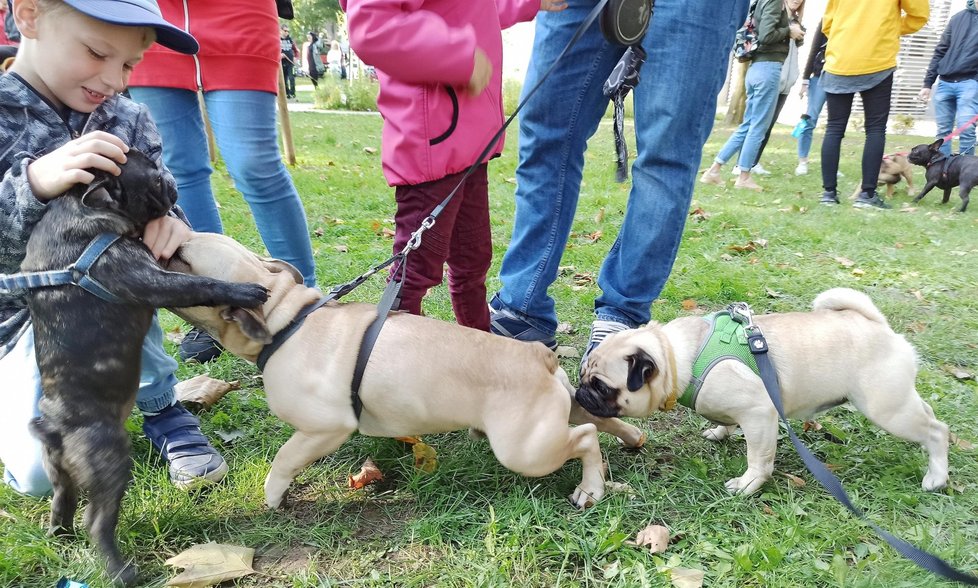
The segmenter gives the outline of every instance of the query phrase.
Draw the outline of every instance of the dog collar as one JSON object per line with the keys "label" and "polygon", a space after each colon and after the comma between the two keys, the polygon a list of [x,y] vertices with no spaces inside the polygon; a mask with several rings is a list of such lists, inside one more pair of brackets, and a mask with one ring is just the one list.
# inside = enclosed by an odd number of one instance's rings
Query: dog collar
{"label": "dog collar", "polygon": [[264,346],[256,359],[256,364],[259,370],[263,371],[268,360],[272,355],[276,351],[301,327],[308,315],[320,308],[330,301],[336,298],[333,296],[324,296],[317,301],[304,307],[287,325],[273,336],[272,341]]}
{"label": "dog collar", "polygon": [[92,240],[81,254],[76,262],[61,270],[52,270],[33,272],[26,272],[8,275],[0,275],[0,289],[6,290],[23,289],[34,289],[46,287],[54,287],[66,285],[75,285],[107,302],[119,304],[125,301],[111,292],[97,280],[91,276],[90,271],[94,264],[108,248],[121,238],[119,234],[101,233]]}
{"label": "dog collar", "polygon": [[756,360],[747,345],[747,337],[744,325],[733,318],[729,311],[720,311],[702,317],[710,326],[710,331],[701,344],[693,362],[691,378],[678,401],[683,406],[695,410],[695,404],[700,390],[708,374],[716,365],[725,360],[736,360],[748,366],[755,374],[759,374]]}
{"label": "dog collar", "polygon": [[670,392],[661,405],[660,410],[665,411],[670,411],[675,408],[679,395],[676,362],[674,353],[672,351],[671,346],[666,339],[664,343],[670,347],[668,355],[670,367],[670,373],[674,375]]}

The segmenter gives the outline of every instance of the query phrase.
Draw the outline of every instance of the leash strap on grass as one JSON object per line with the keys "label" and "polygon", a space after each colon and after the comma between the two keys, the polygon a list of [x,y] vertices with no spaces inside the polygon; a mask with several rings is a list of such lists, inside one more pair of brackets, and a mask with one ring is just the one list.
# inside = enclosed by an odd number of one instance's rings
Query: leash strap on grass
{"label": "leash strap on grass", "polygon": [[951,580],[970,585],[978,585],[978,577],[960,571],[942,559],[911,544],[893,535],[871,521],[860,508],[853,504],[836,476],[803,445],[793,430],[785,415],[776,371],[768,355],[768,345],[761,331],[756,325],[748,324],[746,328],[748,333],[748,345],[756,360],[760,375],[766,390],[778,413],[798,454],[817,481],[835,498],[851,512],[864,521],[881,537],[902,555],[928,571]]}
{"label": "leash strap on grass", "polygon": [[104,286],[90,275],[91,268],[94,264],[109,247],[121,238],[119,234],[101,233],[90,242],[77,261],[64,269],[22,273],[7,275],[0,275],[0,289],[8,291],[19,289],[34,289],[46,287],[54,287],[66,285],[75,285],[103,300],[111,303],[120,304],[123,300],[111,292]]}

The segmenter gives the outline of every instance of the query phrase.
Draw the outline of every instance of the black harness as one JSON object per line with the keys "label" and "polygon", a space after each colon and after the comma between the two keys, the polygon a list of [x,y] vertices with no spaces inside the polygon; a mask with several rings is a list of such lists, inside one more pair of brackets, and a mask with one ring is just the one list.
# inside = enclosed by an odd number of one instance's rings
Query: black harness
{"label": "black harness", "polygon": [[934,165],[943,162],[938,186],[943,188],[947,183],[949,179],[948,176],[949,169],[954,160],[958,157],[959,154],[946,155],[940,152],[929,160],[925,167],[929,170]]}
{"label": "black harness", "polygon": [[10,291],[20,289],[31,289],[69,285],[75,285],[105,301],[118,304],[125,302],[90,275],[90,270],[94,264],[108,248],[121,238],[119,234],[101,233],[94,238],[83,251],[76,262],[61,270],[52,270],[33,272],[26,272],[8,275],[0,274],[0,290]]}

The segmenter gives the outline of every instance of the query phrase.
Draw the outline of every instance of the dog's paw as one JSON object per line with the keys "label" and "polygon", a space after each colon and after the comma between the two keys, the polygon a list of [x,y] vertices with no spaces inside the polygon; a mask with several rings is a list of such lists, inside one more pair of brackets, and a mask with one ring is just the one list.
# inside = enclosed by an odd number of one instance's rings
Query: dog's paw
{"label": "dog's paw", "polygon": [[64,538],[68,537],[72,537],[75,535],[74,528],[70,525],[56,525],[52,524],[48,529],[47,534],[48,537]]}
{"label": "dog's paw", "polygon": [[710,429],[708,429],[701,434],[706,439],[715,442],[719,442],[729,437],[735,429],[735,426],[730,426],[720,425]]}
{"label": "dog's paw", "polygon": [[261,285],[254,283],[240,283],[234,285],[233,300],[232,305],[244,308],[255,308],[260,306],[266,302],[268,298],[268,289]]}
{"label": "dog's paw", "polygon": [[579,510],[583,510],[593,506],[604,496],[604,488],[588,491],[581,486],[577,486],[574,493],[567,497],[572,505]]}
{"label": "dog's paw", "polygon": [[133,586],[137,584],[138,570],[134,564],[127,563],[117,570],[109,570],[109,573],[115,585],[127,587]]}
{"label": "dog's paw", "polygon": [[922,480],[922,489],[925,491],[932,492],[941,490],[947,486],[948,480],[947,472],[941,473],[935,473],[929,471]]}
{"label": "dog's paw", "polygon": [[749,472],[740,477],[728,480],[725,484],[727,490],[734,494],[747,495],[751,495],[760,489],[767,480],[766,477],[756,475]]}

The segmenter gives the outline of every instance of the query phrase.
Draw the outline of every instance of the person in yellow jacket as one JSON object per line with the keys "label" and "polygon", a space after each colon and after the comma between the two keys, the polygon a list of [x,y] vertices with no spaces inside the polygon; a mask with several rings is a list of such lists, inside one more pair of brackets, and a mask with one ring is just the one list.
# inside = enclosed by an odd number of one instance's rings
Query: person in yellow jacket
{"label": "person in yellow jacket", "polygon": [[885,131],[890,108],[893,74],[896,67],[900,36],[916,32],[926,24],[929,16],[929,0],[829,0],[822,22],[823,31],[828,38],[825,64],[820,83],[826,94],[828,117],[821,153],[823,186],[822,204],[838,204],[837,177],[841,143],[850,114],[854,95],[859,92],[863,103],[866,136],[862,157],[861,191],[853,205],[858,208],[890,208],[876,193],[877,180],[885,146]]}

